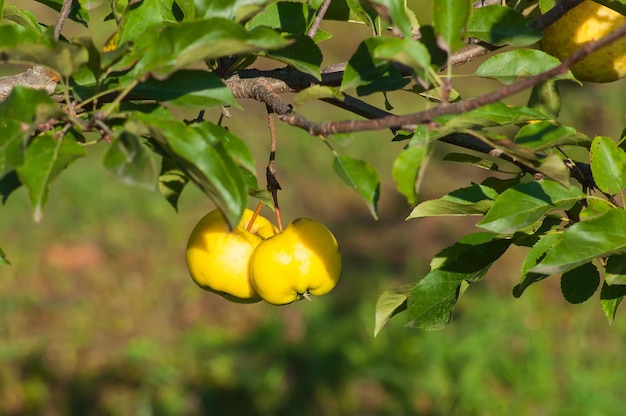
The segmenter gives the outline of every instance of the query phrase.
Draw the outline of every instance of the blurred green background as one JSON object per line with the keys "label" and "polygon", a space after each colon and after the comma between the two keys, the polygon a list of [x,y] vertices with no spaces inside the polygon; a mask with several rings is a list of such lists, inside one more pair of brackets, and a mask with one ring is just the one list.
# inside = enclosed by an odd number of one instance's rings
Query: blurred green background
{"label": "blurred green background", "polygon": [[[597,296],[582,305],[568,305],[561,297],[557,277],[531,287],[520,300],[511,297],[525,251],[519,248],[504,255],[482,283],[471,286],[460,301],[453,323],[440,332],[420,332],[403,327],[403,315],[393,318],[377,338],[373,338],[374,308],[380,290],[419,279],[428,269],[429,257],[474,229],[473,221],[450,218],[403,221],[411,210],[394,189],[390,173],[391,163],[403,144],[391,143],[388,131],[356,135],[337,149],[341,152],[366,159],[379,169],[381,180],[380,221],[374,221],[357,195],[344,186],[331,169],[331,154],[320,140],[278,123],[278,165],[283,213],[287,220],[306,215],[326,224],[338,237],[346,263],[338,288],[324,297],[283,307],[233,304],[198,288],[189,277],[183,260],[186,240],[195,223],[213,207],[206,197],[191,186],[183,193],[178,214],[155,191],[127,187],[99,165],[107,145],[90,147],[88,158],[79,161],[54,182],[42,222],[34,224],[25,190],[17,191],[0,210],[0,244],[13,266],[0,268],[0,415],[8,415],[378,415],[505,415],[619,415],[626,392],[625,354],[626,320],[622,311],[610,327],[600,311]],[[617,137],[625,121],[624,80],[615,84],[581,87],[565,84],[562,119],[591,136],[602,134]],[[263,104],[245,100],[225,124],[250,144],[262,179],[269,143]],[[421,199],[431,198],[484,177],[482,171],[437,161],[435,156],[423,180]],[[344,24],[328,24],[336,39],[326,42],[327,64],[346,59],[366,31]],[[347,112],[312,103],[301,112],[317,120],[348,118]],[[408,93],[395,93],[388,96],[398,114],[420,108]],[[472,81],[461,93],[467,96],[494,88],[498,84]],[[91,33],[101,44],[108,37],[110,26]],[[382,96],[368,98],[369,102],[383,106]],[[454,70],[459,77],[473,69],[461,67]],[[510,103],[523,103],[528,95],[519,95]],[[452,149],[440,145],[436,157]],[[216,122],[218,114],[211,111],[206,117]]]}

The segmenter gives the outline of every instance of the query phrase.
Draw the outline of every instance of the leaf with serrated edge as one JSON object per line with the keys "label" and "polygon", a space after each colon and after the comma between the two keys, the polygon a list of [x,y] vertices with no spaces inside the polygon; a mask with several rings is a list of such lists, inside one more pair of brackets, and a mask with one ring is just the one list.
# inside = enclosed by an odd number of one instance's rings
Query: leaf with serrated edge
{"label": "leaf with serrated edge", "polygon": [[600,283],[600,275],[596,267],[591,263],[587,263],[570,270],[562,274],[561,281],[561,290],[564,297],[568,302],[575,304],[582,303],[589,299],[594,294]]}
{"label": "leaf with serrated edge", "polygon": [[611,138],[602,136],[598,136],[592,141],[590,156],[592,174],[595,182],[599,189],[606,193],[613,195],[619,193],[622,189],[626,188],[626,152],[618,147],[616,143]]}

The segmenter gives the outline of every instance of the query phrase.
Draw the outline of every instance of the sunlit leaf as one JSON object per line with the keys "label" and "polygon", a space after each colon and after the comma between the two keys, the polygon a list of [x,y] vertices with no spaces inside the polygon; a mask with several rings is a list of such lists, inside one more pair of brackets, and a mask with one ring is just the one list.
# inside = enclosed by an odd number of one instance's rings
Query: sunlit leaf
{"label": "sunlit leaf", "polygon": [[587,136],[578,132],[572,127],[555,124],[549,121],[540,121],[540,122],[524,125],[518,132],[514,141],[520,145],[538,151],[558,146],[568,145],[581,146],[588,146],[592,143]]}
{"label": "sunlit leaf", "polygon": [[341,101],[344,99],[344,95],[335,88],[326,86],[318,85],[314,85],[304,89],[295,94],[293,99],[293,103],[294,107],[299,107],[308,102],[316,100],[327,99],[332,98]]}
{"label": "sunlit leaf", "polygon": [[[489,58],[481,64],[474,74],[478,76],[496,79],[505,84],[511,84],[521,78],[540,74],[560,64],[559,60],[539,50],[522,48],[497,54]],[[569,70],[566,75],[560,75],[554,78],[560,79],[564,78],[569,79],[575,79]]]}
{"label": "sunlit leaf", "polygon": [[537,273],[552,274],[565,272],[597,258],[626,252],[626,211],[622,209],[613,209],[605,214],[589,220],[579,222],[566,229],[563,233],[561,239],[552,249],[548,251],[546,257],[536,266],[530,270]]}
{"label": "sunlit leaf", "polygon": [[590,156],[591,164],[591,168],[594,180],[599,189],[606,193],[613,195],[619,193],[622,189],[626,188],[626,152],[618,147],[616,143],[611,138],[602,136],[598,136],[592,141]]}
{"label": "sunlit leaf", "polygon": [[507,190],[498,197],[485,217],[477,226],[499,233],[510,234],[522,228],[533,224],[548,212],[559,209],[568,210],[578,201],[585,198],[585,194],[576,187],[567,188],[552,180],[543,180],[524,183]]}
{"label": "sunlit leaf", "polygon": [[455,190],[441,198],[436,200],[430,200],[422,202],[415,207],[407,218],[408,219],[438,216],[460,216],[483,215],[489,210],[493,203],[493,199],[498,195],[492,195],[492,190],[485,186],[474,184],[472,186]]}

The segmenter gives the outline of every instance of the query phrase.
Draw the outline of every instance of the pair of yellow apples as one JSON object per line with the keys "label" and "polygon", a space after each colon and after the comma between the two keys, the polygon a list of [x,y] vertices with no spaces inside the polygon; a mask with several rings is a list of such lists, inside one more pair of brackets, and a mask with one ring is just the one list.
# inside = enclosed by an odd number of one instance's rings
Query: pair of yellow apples
{"label": "pair of yellow apples", "polygon": [[239,224],[230,231],[220,210],[210,212],[200,220],[190,235],[186,253],[187,265],[192,279],[202,288],[218,294],[231,301],[241,303],[254,303],[262,299],[271,304],[284,305],[314,295],[319,296],[327,293],[335,287],[341,272],[341,257],[337,241],[331,232],[321,224],[308,218],[297,218],[280,233],[269,220],[259,215],[249,227],[253,214],[252,210],[246,209]]}

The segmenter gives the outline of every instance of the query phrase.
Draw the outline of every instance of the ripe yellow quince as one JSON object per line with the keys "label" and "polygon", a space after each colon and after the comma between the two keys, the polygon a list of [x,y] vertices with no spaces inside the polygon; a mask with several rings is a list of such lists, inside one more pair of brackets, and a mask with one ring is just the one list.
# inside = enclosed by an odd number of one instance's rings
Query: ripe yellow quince
{"label": "ripe yellow quince", "polygon": [[[567,57],[586,43],[597,40],[619,28],[626,25],[626,17],[609,8],[590,0],[587,0],[570,10],[560,19],[545,30],[540,46],[542,50],[562,60]],[[589,55],[570,68],[575,77],[582,81],[601,82],[610,82],[626,76],[626,36],[604,47]]]}
{"label": "ripe yellow quince", "polygon": [[284,305],[314,295],[319,296],[327,293],[335,287],[341,272],[341,258],[337,241],[331,232],[321,224],[311,219],[301,218],[295,220],[283,231],[261,242],[256,248],[250,259],[250,268],[252,284],[260,296],[269,303],[277,305]]}
{"label": "ripe yellow quince", "polygon": [[190,235],[187,246],[186,255],[187,266],[193,280],[202,288],[216,293],[231,301],[241,303],[253,303],[261,300],[251,283],[249,268],[249,260],[256,247],[265,239],[275,235],[277,230],[267,219],[258,215],[249,231],[245,230],[253,215],[253,211],[246,209],[240,222],[235,229],[230,230],[222,214],[218,209],[209,213],[200,220]]}

